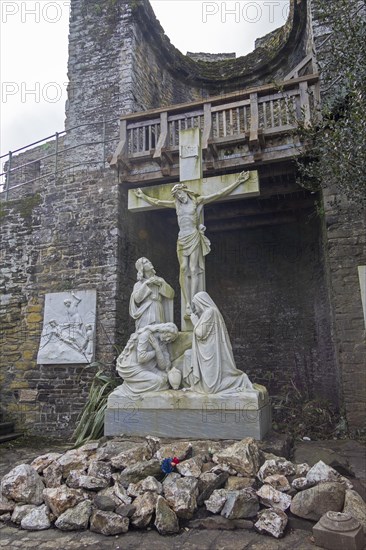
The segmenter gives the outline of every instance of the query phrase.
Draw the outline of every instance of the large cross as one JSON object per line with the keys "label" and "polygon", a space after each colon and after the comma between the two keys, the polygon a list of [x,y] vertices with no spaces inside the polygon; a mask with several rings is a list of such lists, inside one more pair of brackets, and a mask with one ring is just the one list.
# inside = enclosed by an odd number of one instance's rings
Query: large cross
{"label": "large cross", "polygon": [[[180,184],[183,184],[198,197],[209,197],[207,202],[218,201],[227,201],[256,196],[260,195],[258,171],[251,171],[245,182],[238,185],[224,197],[219,194],[234,185],[240,176],[240,173],[203,178],[201,136],[201,131],[197,127],[180,131],[179,138],[179,158]],[[143,188],[141,193],[149,198],[149,202],[143,198],[137,196],[135,190],[130,190],[128,198],[128,210],[137,212],[160,209],[164,207],[176,208],[180,233],[184,233],[184,215],[178,210],[182,207],[178,200],[171,196],[174,184],[165,184]],[[182,331],[192,330],[192,326],[187,314],[187,306],[193,296],[188,297],[187,285],[193,288],[194,269],[187,278],[190,283],[184,284],[184,262],[188,262],[187,255],[182,249],[178,254],[180,265],[181,281],[181,313]],[[195,253],[193,250],[191,261],[196,261],[199,273],[194,280],[195,292],[205,290],[204,256],[192,259]],[[199,217],[199,224],[203,224],[203,209],[201,205],[196,210]],[[201,240],[200,247],[206,245],[202,231],[198,231],[196,237]],[[178,250],[180,241],[184,241],[181,247],[189,250],[190,246],[189,237],[187,242],[182,239],[178,239]],[[188,222],[190,216],[195,215],[188,212]]]}

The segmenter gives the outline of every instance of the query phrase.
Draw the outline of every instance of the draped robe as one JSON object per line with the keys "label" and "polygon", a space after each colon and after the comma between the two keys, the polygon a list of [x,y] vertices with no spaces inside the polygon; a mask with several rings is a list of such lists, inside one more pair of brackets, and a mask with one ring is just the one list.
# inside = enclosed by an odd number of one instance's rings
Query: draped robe
{"label": "draped robe", "polygon": [[252,390],[253,386],[246,374],[236,368],[231,345],[224,320],[214,302],[206,292],[198,292],[193,299],[193,304],[197,304],[203,310],[198,322],[194,325],[192,351],[192,373],[193,383],[192,390],[207,394],[214,394],[222,392],[235,393],[246,390]]}

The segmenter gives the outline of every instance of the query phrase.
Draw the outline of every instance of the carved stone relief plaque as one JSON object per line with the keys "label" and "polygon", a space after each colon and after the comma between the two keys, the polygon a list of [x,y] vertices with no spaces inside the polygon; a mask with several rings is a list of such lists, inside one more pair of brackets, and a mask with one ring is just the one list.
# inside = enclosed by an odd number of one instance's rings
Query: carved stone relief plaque
{"label": "carved stone relief plaque", "polygon": [[90,363],[94,358],[96,315],[96,290],[91,290],[46,294],[45,301],[44,322],[37,359],[37,364],[67,364]]}

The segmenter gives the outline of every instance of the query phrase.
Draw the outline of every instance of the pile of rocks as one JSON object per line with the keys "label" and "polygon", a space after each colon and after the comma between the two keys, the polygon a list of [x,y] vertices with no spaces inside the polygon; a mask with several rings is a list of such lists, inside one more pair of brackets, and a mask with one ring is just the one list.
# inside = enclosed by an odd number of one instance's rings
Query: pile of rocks
{"label": "pile of rocks", "polygon": [[[230,529],[239,528],[254,528],[258,531],[278,538],[284,535],[289,513],[316,522],[328,511],[346,511],[361,522],[366,531],[366,504],[353,489],[349,480],[321,461],[311,468],[306,464],[294,464],[285,458],[261,451],[258,442],[250,438],[235,443],[199,441],[162,445],[159,439],[148,436],[143,442],[135,443],[117,438],[106,441],[88,443],[78,449],[70,450],[62,454],[51,453],[38,457],[30,464],[20,464],[3,477],[1,484],[0,519],[19,525],[22,529],[35,530],[49,529],[52,525],[63,531],[87,529],[106,535],[115,535],[127,532],[130,528],[147,529],[153,524],[161,535],[178,533],[181,527]],[[184,459],[166,476],[162,470],[162,460],[176,456]]]}

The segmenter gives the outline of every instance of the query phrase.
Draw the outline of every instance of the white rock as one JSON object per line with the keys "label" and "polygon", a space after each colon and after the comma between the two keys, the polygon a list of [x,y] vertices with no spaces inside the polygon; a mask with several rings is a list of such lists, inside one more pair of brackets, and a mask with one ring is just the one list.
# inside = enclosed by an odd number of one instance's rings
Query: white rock
{"label": "white rock", "polygon": [[110,464],[102,461],[91,461],[88,470],[87,475],[93,477],[106,479],[109,483],[111,479],[112,473],[112,468]]}
{"label": "white rock", "polygon": [[69,451],[68,451],[60,457],[57,461],[61,467],[63,476],[66,480],[71,470],[80,470],[85,473],[88,466],[88,453],[78,450],[74,449]]}
{"label": "white rock", "polygon": [[130,521],[128,517],[123,517],[113,512],[109,512],[98,510],[94,510],[91,516],[90,523],[90,530],[94,532],[100,533],[104,535],[116,535],[124,533],[128,531]]}
{"label": "white rock", "polygon": [[301,491],[309,488],[313,486],[314,484],[309,482],[306,477],[300,477],[295,479],[294,479],[291,484],[292,487],[298,491]]}
{"label": "white rock", "polygon": [[314,485],[319,483],[330,482],[336,481],[344,483],[347,489],[352,489],[353,485],[349,481],[348,479],[344,477],[331,467],[327,465],[322,461],[319,461],[310,469],[306,476],[308,482]]}
{"label": "white rock", "polygon": [[36,509],[36,505],[25,504],[27,505],[18,505],[15,507],[11,517],[11,521],[16,524],[20,525],[21,522],[23,518],[33,510]]}
{"label": "white rock", "polygon": [[152,492],[161,495],[163,490],[162,484],[158,481],[152,476],[148,476],[148,477],[135,484],[130,484],[127,489],[127,493],[129,496],[136,497],[146,492]]}
{"label": "white rock", "polygon": [[253,489],[248,488],[241,490],[228,492],[226,501],[221,513],[222,516],[228,519],[238,519],[251,518],[257,515],[259,508],[259,502],[255,492]]}
{"label": "white rock", "polygon": [[128,505],[132,503],[132,499],[127,493],[126,489],[116,482],[113,487],[108,488],[98,492],[98,495],[105,496],[109,497],[113,499],[117,507],[123,505]]}
{"label": "white rock", "polygon": [[278,539],[283,536],[288,520],[287,515],[282,510],[278,509],[269,509],[261,511],[258,515],[258,520],[255,524],[255,528],[261,533],[269,534]]}
{"label": "white rock", "polygon": [[51,488],[60,486],[62,482],[62,467],[56,460],[46,467],[43,471],[43,480],[47,488]]}
{"label": "white rock", "polygon": [[0,517],[5,514],[12,512],[15,509],[16,503],[12,500],[7,499],[4,495],[0,495]]}
{"label": "white rock", "polygon": [[170,507],[174,510],[178,517],[186,519],[191,519],[197,507],[198,486],[198,482],[197,478],[187,477],[176,479],[176,481],[163,484],[164,495]]}
{"label": "white rock", "polygon": [[46,505],[42,505],[30,511],[21,521],[21,528],[27,530],[44,530],[50,528],[51,524],[49,518],[48,509]]}
{"label": "white rock", "polygon": [[157,500],[156,507],[156,516],[154,524],[158,531],[162,535],[167,535],[174,534],[179,532],[179,524],[177,516],[173,510],[169,506],[166,500],[160,495]]}
{"label": "white rock", "polygon": [[235,476],[237,475],[237,471],[235,470],[227,464],[218,464],[210,469],[209,471],[213,474],[218,475],[222,473],[226,473],[230,476]]}
{"label": "white rock", "polygon": [[31,467],[33,467],[37,472],[38,473],[42,473],[44,469],[57,459],[61,457],[61,453],[48,453],[38,457],[31,462]]}
{"label": "white rock", "polygon": [[50,488],[44,489],[43,494],[44,500],[51,510],[56,517],[60,516],[64,512],[69,508],[72,508],[82,501],[86,499],[86,496],[83,491],[77,489],[73,489],[64,485],[56,488]]}
{"label": "white rock", "polygon": [[140,462],[145,462],[151,460],[155,454],[159,446],[159,439],[149,438],[146,442],[138,444],[134,447],[128,450],[122,452],[115,456],[111,458],[111,462],[114,467],[121,470],[131,467]]}
{"label": "white rock", "polygon": [[264,483],[270,485],[275,489],[279,491],[284,492],[288,491],[292,488],[291,487],[286,477],[280,474],[274,474],[269,476],[264,479]]}
{"label": "white rock", "polygon": [[1,494],[7,498],[19,503],[40,505],[43,501],[42,493],[44,488],[44,485],[41,478],[33,468],[27,464],[23,464],[18,466],[17,466],[4,476],[1,482]]}
{"label": "white rock", "polygon": [[295,465],[296,469],[296,474],[294,474],[298,477],[306,477],[311,467],[306,463],[300,463],[302,464],[297,464]]}
{"label": "white rock", "polygon": [[266,460],[259,470],[257,476],[263,483],[264,479],[271,475],[278,474],[286,476],[290,476],[295,475],[296,471],[295,465],[286,459],[282,457],[277,457],[272,459]]}
{"label": "white rock", "polygon": [[72,470],[67,478],[66,483],[69,487],[74,488],[83,488],[89,490],[93,490],[98,491],[107,488],[109,484],[108,480],[104,478],[99,478],[87,475],[82,474],[79,470]]}
{"label": "white rock", "polygon": [[296,494],[292,500],[290,511],[294,514],[303,518],[317,521],[328,511],[340,512],[343,508],[345,495],[345,488],[344,484],[337,482],[324,482]]}
{"label": "white rock", "polygon": [[72,508],[67,509],[64,513],[59,516],[54,525],[59,529],[63,531],[84,530],[88,528],[89,520],[92,510],[92,505],[90,501],[87,500],[80,503]]}
{"label": "white rock", "polygon": [[199,456],[194,457],[179,463],[176,467],[177,471],[183,476],[189,476],[198,478],[202,474],[203,459]]}
{"label": "white rock", "polygon": [[156,505],[158,497],[156,493],[151,492],[147,492],[140,495],[134,500],[133,504],[136,509],[134,513],[131,518],[131,522],[135,527],[140,528],[146,528],[151,521]]}
{"label": "white rock", "polygon": [[155,455],[158,460],[161,461],[166,458],[170,458],[177,457],[181,460],[185,460],[183,459],[192,452],[192,443],[185,441],[180,441],[173,444],[168,444],[159,448],[156,452]]}
{"label": "white rock", "polygon": [[219,514],[224,506],[227,500],[228,492],[226,489],[215,489],[209,499],[204,501],[207,510],[215,514]]}
{"label": "white rock", "polygon": [[91,454],[95,452],[99,447],[100,443],[98,440],[94,440],[96,441],[89,441],[80,447],[78,449],[79,452]]}
{"label": "white rock", "polygon": [[166,476],[162,483],[163,487],[163,492],[165,492],[165,488],[169,486],[171,484],[175,484],[178,479],[181,479],[182,476],[178,473],[176,472],[172,472]]}
{"label": "white rock", "polygon": [[256,494],[260,499],[261,503],[267,507],[278,508],[284,511],[290,507],[292,500],[290,496],[277,490],[270,485],[265,484],[258,490]]}
{"label": "white rock", "polygon": [[241,474],[246,477],[251,477],[256,475],[260,464],[259,448],[257,442],[252,438],[245,438],[244,440],[240,441],[229,447],[218,452],[213,455],[213,462],[219,465],[226,465],[231,469]]}

